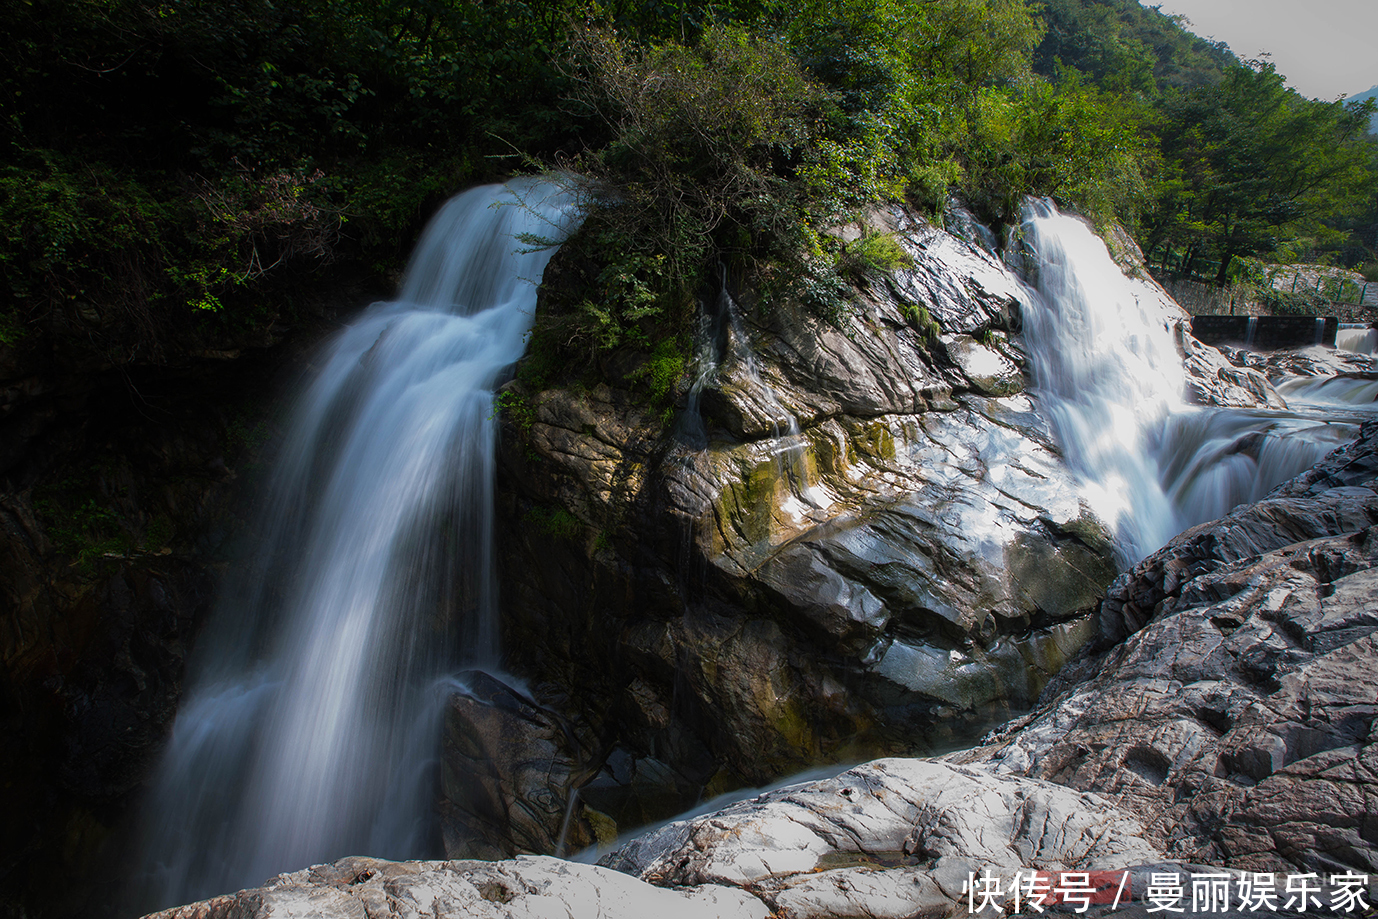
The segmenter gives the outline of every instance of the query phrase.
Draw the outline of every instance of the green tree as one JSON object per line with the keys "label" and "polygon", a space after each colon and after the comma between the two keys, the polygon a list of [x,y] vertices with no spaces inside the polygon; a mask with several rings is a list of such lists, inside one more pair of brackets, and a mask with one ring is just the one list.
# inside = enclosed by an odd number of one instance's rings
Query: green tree
{"label": "green tree", "polygon": [[1288,88],[1271,63],[1257,61],[1231,69],[1219,85],[1199,88],[1170,102],[1160,130],[1165,163],[1154,190],[1154,204],[1144,221],[1146,251],[1153,252],[1161,246],[1185,247],[1187,262],[1204,255],[1219,260],[1216,282],[1224,284],[1235,256],[1272,254],[1287,237],[1324,231],[1324,221],[1365,204],[1378,178],[1378,149],[1364,134],[1372,106],[1310,101]]}
{"label": "green tree", "polygon": [[1219,82],[1224,72],[1238,61],[1223,42],[1212,42],[1188,32],[1186,17],[1165,15],[1158,6],[1144,6],[1137,0],[1044,0],[1040,14],[1047,32],[1034,53],[1033,64],[1038,72],[1052,77],[1060,66],[1075,68],[1090,78],[1099,88],[1113,92],[1155,98],[1164,93],[1187,90]]}
{"label": "green tree", "polygon": [[1143,108],[1115,94],[1102,91],[1068,68],[1057,83],[1037,79],[1011,92],[987,91],[974,126],[975,137],[969,156],[969,191],[996,197],[998,211],[1015,212],[1026,194],[1046,194],[1085,213],[1101,223],[1134,218],[1147,195],[1142,167],[1153,162],[1155,155],[1142,131]]}

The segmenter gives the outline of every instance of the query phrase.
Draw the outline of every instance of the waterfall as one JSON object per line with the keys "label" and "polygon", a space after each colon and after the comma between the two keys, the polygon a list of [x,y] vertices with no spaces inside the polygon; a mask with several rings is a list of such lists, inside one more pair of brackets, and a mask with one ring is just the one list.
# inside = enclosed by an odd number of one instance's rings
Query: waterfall
{"label": "waterfall", "polygon": [[1291,403],[1305,403],[1319,407],[1339,405],[1357,407],[1378,407],[1378,381],[1370,374],[1309,377],[1294,377],[1281,381],[1277,386],[1277,391]]}
{"label": "waterfall", "polygon": [[1132,564],[1189,526],[1221,516],[1241,502],[1258,500],[1276,485],[1301,472],[1353,436],[1355,424],[1346,420],[1320,420],[1289,412],[1195,407],[1185,403],[1186,373],[1172,332],[1181,312],[1155,285],[1129,278],[1117,267],[1100,238],[1081,220],[1061,214],[1047,201],[1031,204],[1021,228],[1023,241],[1034,257],[1033,295],[1024,310],[1024,337],[1036,392],[1067,462],[1081,482],[1083,498],[1114,531],[1121,565]]}
{"label": "waterfall", "polygon": [[253,560],[230,581],[192,660],[188,685],[146,812],[144,896],[171,905],[258,884],[273,874],[357,853],[400,859],[433,854],[431,811],[435,791],[425,780],[436,755],[442,676],[456,666],[495,663],[497,644],[492,530],[495,427],[491,393],[500,373],[521,356],[535,306],[536,285],[553,250],[533,251],[517,238],[562,238],[574,218],[569,192],[550,180],[523,179],[466,192],[446,204],[422,235],[394,302],[376,304],[335,338],[317,362],[318,371],[297,404],[270,484]]}
{"label": "waterfall", "polygon": [[796,415],[784,404],[774,386],[763,376],[739,307],[728,288],[726,270],[722,267],[716,296],[711,312],[700,304],[694,380],[688,395],[686,409],[681,419],[680,432],[682,440],[694,449],[703,449],[709,445],[700,410],[701,390],[717,380],[724,363],[730,361],[735,371],[744,375],[742,381],[766,411],[766,420],[771,428],[769,449],[775,463],[777,477],[786,484],[789,493],[782,501],[782,509],[801,520],[810,510],[827,507],[832,501],[824,489],[810,481],[807,459],[807,442]]}
{"label": "waterfall", "polygon": [[1335,346],[1337,350],[1341,350],[1364,354],[1374,354],[1378,349],[1378,330],[1367,324],[1357,324],[1341,323],[1337,334]]}

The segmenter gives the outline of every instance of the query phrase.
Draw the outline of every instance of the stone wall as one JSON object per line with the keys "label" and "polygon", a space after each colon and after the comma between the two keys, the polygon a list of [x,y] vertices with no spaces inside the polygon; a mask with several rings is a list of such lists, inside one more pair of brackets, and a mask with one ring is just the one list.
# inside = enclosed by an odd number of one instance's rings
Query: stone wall
{"label": "stone wall", "polygon": [[[1193,315],[1230,316],[1270,316],[1268,307],[1257,301],[1244,298],[1231,289],[1183,279],[1159,278],[1161,284],[1183,308]],[[1362,304],[1327,301],[1320,313],[1346,323],[1378,321],[1378,282],[1370,282],[1365,289],[1361,283],[1364,299]],[[1307,282],[1307,276],[1304,272],[1299,278],[1299,289],[1313,289],[1316,282],[1314,273]],[[1287,290],[1289,285],[1279,280],[1276,285],[1280,290]]]}

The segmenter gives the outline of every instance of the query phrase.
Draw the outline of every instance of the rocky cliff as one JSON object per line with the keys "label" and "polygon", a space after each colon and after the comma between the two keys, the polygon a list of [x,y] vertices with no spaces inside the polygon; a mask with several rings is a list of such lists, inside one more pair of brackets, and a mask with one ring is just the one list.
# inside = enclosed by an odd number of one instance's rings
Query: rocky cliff
{"label": "rocky cliff", "polygon": [[[447,729],[446,840],[454,856],[542,851],[604,839],[725,790],[759,784],[814,764],[937,751],[970,743],[987,727],[1031,706],[1051,677],[1095,632],[1094,608],[1116,573],[1110,535],[1079,498],[1028,385],[1018,332],[1027,289],[972,229],[961,239],[897,209],[873,214],[866,232],[892,232],[912,260],[909,268],[867,279],[850,318],[839,327],[785,306],[764,312],[729,282],[703,305],[704,345],[679,391],[678,420],[671,424],[627,388],[606,384],[531,392],[510,384],[524,412],[507,420],[499,460],[502,600],[509,667],[533,683],[533,694],[520,705],[457,696]],[[1263,377],[1194,342],[1179,324],[1177,334],[1197,398],[1222,404],[1281,404]],[[551,782],[527,767],[533,743],[561,764]],[[521,736],[506,762],[499,737]],[[546,273],[548,286],[562,283],[558,258]],[[486,775],[476,790],[460,779]]]}
{"label": "rocky cliff", "polygon": [[[286,367],[302,361],[304,347],[331,327],[331,311],[318,304],[299,313],[297,331],[209,320],[203,324],[169,322],[163,339],[138,338],[116,311],[76,310],[60,328],[30,331],[12,346],[0,346],[0,720],[7,740],[0,748],[0,782],[6,790],[5,819],[0,824],[0,915],[94,915],[89,880],[118,872],[106,847],[158,755],[177,703],[185,659],[240,524],[245,483],[252,480],[272,431],[272,413]],[[330,290],[342,307],[360,294],[343,282]]]}
{"label": "rocky cliff", "polygon": [[[1066,899],[1045,906],[1055,914],[1145,917],[1163,912],[1149,893],[1156,876],[1178,876],[1190,903],[1192,875],[1224,877],[1229,905],[1217,899],[1210,913],[1228,917],[1304,915],[1359,913],[1353,894],[1373,903],[1378,875],[1378,763],[1373,750],[1378,579],[1378,424],[1368,424],[1358,440],[1252,506],[1183,534],[1117,580],[1099,611],[1108,630],[1057,677],[1035,711],[1005,725],[971,749],[934,759],[880,759],[821,781],[791,786],[648,832],[605,856],[601,864],[638,877],[619,881],[593,866],[529,858],[494,862],[391,863],[357,858],[272,879],[265,887],[159,914],[160,919],[318,915],[534,917],[564,912],[593,918],[644,914],[650,910],[697,915],[823,919],[971,915],[967,879],[986,871],[1005,884],[1019,870],[1060,885],[1063,872],[1083,872],[1103,896],[1083,912]],[[1288,875],[1307,876],[1314,893],[1303,905],[1288,904]],[[1274,896],[1242,906],[1242,881]],[[1141,599],[1142,619],[1125,620],[1126,597]],[[1124,881],[1122,901],[1109,902]]]}

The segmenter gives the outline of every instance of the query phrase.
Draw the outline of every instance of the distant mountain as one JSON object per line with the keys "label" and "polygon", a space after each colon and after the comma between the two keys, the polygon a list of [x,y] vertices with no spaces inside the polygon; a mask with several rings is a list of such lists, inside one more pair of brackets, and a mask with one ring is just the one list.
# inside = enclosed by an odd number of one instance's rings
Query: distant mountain
{"label": "distant mountain", "polygon": [[1169,88],[1185,90],[1219,81],[1224,71],[1239,61],[1223,42],[1213,42],[1188,32],[1185,17],[1167,15],[1155,6],[1144,7],[1138,0],[1043,0],[1040,13],[1048,30],[1034,54],[1034,70],[1052,76],[1058,63],[1076,68],[1104,88],[1155,95]]}
{"label": "distant mountain", "polygon": [[[1346,98],[1345,102],[1358,101],[1362,101],[1374,98],[1378,98],[1378,85],[1375,86],[1364,92]],[[1370,133],[1378,135],[1378,113],[1375,113],[1370,122]]]}

